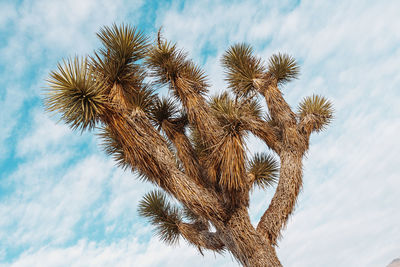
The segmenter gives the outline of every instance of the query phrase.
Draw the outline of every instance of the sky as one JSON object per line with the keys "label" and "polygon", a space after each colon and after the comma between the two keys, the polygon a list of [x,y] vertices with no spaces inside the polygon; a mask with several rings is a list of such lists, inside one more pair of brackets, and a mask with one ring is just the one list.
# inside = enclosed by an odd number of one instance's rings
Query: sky
{"label": "sky", "polygon": [[[48,74],[63,59],[71,56],[91,54],[99,45],[96,35],[101,26],[124,22],[138,27],[152,38],[162,25],[165,37],[178,43],[207,73],[212,84],[211,94],[227,89],[219,58],[230,45],[243,41],[251,44],[258,55],[266,60],[274,53],[283,52],[293,55],[302,67],[300,79],[283,86],[282,91],[293,110],[304,97],[319,93],[331,100],[335,108],[335,119],[326,131],[312,135],[310,148],[304,163],[304,183],[295,211],[283,233],[277,252],[283,266],[319,266],[386,266],[400,255],[400,140],[400,21],[398,17],[400,2],[396,0],[277,1],[171,1],[103,0],[0,0],[0,266],[239,266],[230,254],[219,255],[209,252],[202,256],[182,239],[175,247],[166,246],[155,237],[152,226],[137,214],[137,202],[153,187],[136,179],[134,174],[117,168],[111,158],[106,156],[93,132],[74,132],[44,111],[42,100]],[[252,222],[256,225],[267,206],[274,189],[255,191],[251,199],[250,211]],[[249,153],[269,150],[258,140],[250,137],[248,145]]]}

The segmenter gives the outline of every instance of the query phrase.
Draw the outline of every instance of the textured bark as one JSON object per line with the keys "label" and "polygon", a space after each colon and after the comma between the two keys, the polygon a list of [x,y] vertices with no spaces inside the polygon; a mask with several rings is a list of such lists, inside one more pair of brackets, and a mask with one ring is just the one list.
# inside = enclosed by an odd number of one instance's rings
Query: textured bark
{"label": "textured bark", "polygon": [[[136,167],[143,173],[172,195],[191,210],[202,217],[212,222],[217,229],[218,233],[211,233],[204,229],[196,229],[196,225],[184,224],[179,225],[180,232],[189,242],[203,248],[219,251],[226,247],[243,266],[281,266],[275,251],[270,242],[254,229],[251,223],[245,206],[236,209],[226,222],[224,215],[225,211],[218,200],[217,195],[201,186],[192,178],[188,177],[177,169],[173,156],[167,147],[166,143],[150,124],[147,119],[140,111],[134,112],[129,116],[121,115],[125,111],[121,110],[112,116],[108,116],[105,121],[119,138],[130,165]],[[180,138],[180,144],[184,140],[184,136],[176,135],[172,138]]]}
{"label": "textured bark", "polygon": [[296,124],[296,116],[293,112],[290,107],[284,99],[278,87],[276,80],[272,79],[272,80],[267,81],[259,88],[260,92],[264,95],[270,115],[274,121],[283,127],[285,127]]}
{"label": "textured bark", "polygon": [[269,206],[263,215],[257,227],[257,231],[267,237],[273,245],[277,245],[277,240],[280,236],[282,228],[284,228],[290,215],[294,209],[298,195],[302,186],[302,157],[308,145],[308,136],[306,137],[299,131],[296,116],[293,112],[290,107],[284,99],[277,85],[277,80],[266,77],[270,80],[266,80],[257,83],[258,89],[264,96],[267,104],[270,115],[279,128],[280,132],[280,137],[281,151],[278,153],[281,161],[280,176],[277,188]]}
{"label": "textured bark", "polygon": [[[235,207],[240,203],[248,206],[248,188],[243,187],[244,183],[240,180],[245,176],[245,156],[242,137],[238,136],[227,136],[223,130],[215,116],[213,116],[210,106],[206,102],[204,96],[197,92],[195,86],[185,78],[179,77],[173,81],[173,87],[187,113],[189,123],[195,126],[202,140],[207,144],[209,156],[206,161],[207,175],[206,175],[215,186],[217,190],[222,191],[225,202],[228,206],[228,209]],[[227,146],[233,147],[235,152],[228,155],[222,153]],[[236,170],[232,170],[232,166],[236,167]],[[220,190],[221,187],[227,190]],[[241,159],[240,163],[236,164]]]}
{"label": "textured bark", "polygon": [[147,119],[139,114],[133,117],[114,113],[112,116],[108,115],[105,119],[106,124],[113,130],[115,135],[119,138],[126,156],[126,160],[133,168],[137,168],[151,180],[170,193],[178,200],[197,214],[216,224],[220,224],[223,220],[225,216],[225,211],[219,202],[216,193],[206,189],[187,176],[178,169],[175,162],[174,157],[169,150],[163,137],[152,127]]}
{"label": "textured bark", "polygon": [[224,243],[226,247],[232,254],[243,266],[260,267],[272,267],[281,266],[280,262],[276,254],[275,249],[268,240],[255,230],[251,223],[246,208],[242,208],[236,210],[225,224],[224,229],[218,229],[220,232],[221,239]]}
{"label": "textured bark", "polygon": [[180,233],[186,240],[192,244],[201,248],[209,249],[218,252],[222,252],[225,246],[223,242],[222,242],[218,233],[209,232],[202,224],[197,224],[181,223],[179,226]]}
{"label": "textured bark", "polygon": [[302,185],[302,155],[296,152],[289,151],[285,151],[280,154],[281,160],[281,165],[279,182],[275,193],[268,208],[263,215],[257,227],[257,231],[266,236],[275,245],[280,235],[281,229],[285,226],[288,219],[295,207],[296,201]]}
{"label": "textured bark", "polygon": [[281,145],[279,133],[279,129],[277,129],[269,125],[266,121],[259,119],[252,119],[248,120],[245,127],[250,131],[256,136],[265,142],[269,148],[270,148],[274,151],[279,154],[281,150]]}
{"label": "textured bark", "polygon": [[199,184],[208,185],[208,180],[207,182],[206,177],[203,173],[203,170],[200,164],[190,141],[187,137],[184,132],[184,126],[177,123],[173,123],[169,121],[165,120],[162,123],[162,128],[170,141],[175,145],[179,159],[180,159],[188,176],[196,180]]}
{"label": "textured bark", "polygon": [[216,119],[212,114],[211,110],[209,106],[206,102],[204,96],[196,92],[195,88],[184,78],[177,78],[174,82],[174,87],[184,108],[187,113],[189,122],[196,127],[203,141],[207,142],[211,145],[215,144],[223,134],[222,130],[218,123]]}
{"label": "textured bark", "polygon": [[[294,208],[296,199],[301,187],[301,153],[292,152],[299,146],[295,143],[299,136],[296,129],[292,125],[297,123],[288,112],[289,107],[283,99],[278,89],[269,85],[265,95],[270,112],[282,128],[282,137],[281,144],[286,147],[281,150],[274,138],[275,134],[270,127],[265,129],[263,134],[266,140],[271,144],[275,142],[275,149],[280,151],[281,163],[281,175],[277,189],[269,207],[261,219],[257,231],[252,227],[246,208],[246,202],[237,202],[243,205],[230,206],[226,199],[222,204],[218,195],[202,186],[196,176],[202,176],[195,169],[189,170],[197,163],[188,161],[186,168],[195,175],[187,176],[176,168],[175,161],[164,140],[150,124],[144,114],[132,112],[131,116],[126,116],[116,113],[108,123],[120,138],[128,161],[134,166],[195,213],[212,222],[218,231],[219,236],[206,230],[197,230],[188,224],[179,225],[182,234],[188,241],[201,247],[219,251],[224,245],[243,266],[280,266],[274,247],[281,230]],[[203,135],[204,139],[213,143],[220,138],[219,128],[205,105],[199,105],[203,97],[193,97],[186,99],[188,117]],[[231,166],[231,160],[223,163],[208,167],[216,172],[214,177],[218,176],[218,170],[230,170],[223,165]],[[177,143],[183,144],[188,141],[185,136],[170,132],[168,135]],[[188,156],[191,152],[189,148],[181,146],[177,153]],[[211,153],[210,159],[215,159],[216,154]],[[226,220],[226,211],[230,219]],[[244,173],[238,173],[244,177]],[[280,97],[281,101],[275,100]],[[215,149],[215,153],[220,150]]]}

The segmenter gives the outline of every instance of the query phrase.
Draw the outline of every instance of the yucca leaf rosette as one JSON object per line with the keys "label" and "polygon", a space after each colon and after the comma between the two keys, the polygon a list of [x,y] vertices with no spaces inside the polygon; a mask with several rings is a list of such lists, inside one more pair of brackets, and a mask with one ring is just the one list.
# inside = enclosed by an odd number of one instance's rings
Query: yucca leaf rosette
{"label": "yucca leaf rosette", "polygon": [[311,123],[312,130],[314,130],[318,132],[323,130],[331,121],[333,118],[334,109],[330,101],[324,97],[317,95],[313,95],[305,98],[300,102],[298,109],[298,115],[302,121],[308,116],[312,116],[309,119],[309,123]]}
{"label": "yucca leaf rosette", "polygon": [[107,105],[103,84],[97,80],[92,68],[88,64],[86,58],[80,58],[76,57],[65,60],[57,66],[57,70],[51,72],[50,77],[47,81],[49,86],[45,93],[44,104],[49,112],[61,114],[61,120],[63,121],[73,129],[77,129],[82,131],[87,129],[92,130],[100,120],[100,116],[105,112]]}
{"label": "yucca leaf rosette", "polygon": [[279,165],[273,156],[265,153],[256,153],[253,157],[248,164],[248,172],[252,177],[253,182],[254,186],[258,186],[262,189],[266,189],[274,184],[278,181],[279,169]]}

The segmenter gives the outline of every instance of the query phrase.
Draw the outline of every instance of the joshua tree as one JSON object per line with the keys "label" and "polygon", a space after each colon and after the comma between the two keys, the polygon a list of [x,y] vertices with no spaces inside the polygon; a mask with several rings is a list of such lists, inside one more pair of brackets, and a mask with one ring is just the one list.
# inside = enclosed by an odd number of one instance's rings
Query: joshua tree
{"label": "joshua tree", "polygon": [[[106,152],[112,155],[120,166],[139,173],[139,177],[156,185],[159,189],[145,195],[139,205],[139,213],[150,220],[162,240],[169,244],[176,243],[180,236],[199,249],[200,253],[206,249],[220,253],[228,250],[243,266],[281,266],[275,251],[281,232],[294,208],[302,183],[302,159],[308,149],[311,132],[321,131],[332,119],[333,110],[330,102],[324,98],[316,95],[304,98],[295,113],[282,96],[280,86],[298,77],[299,67],[293,58],[285,54],[272,55],[266,63],[255,55],[248,44],[237,44],[230,47],[223,56],[221,62],[224,68],[229,91],[213,97],[207,96],[209,85],[205,73],[175,44],[164,39],[159,32],[153,43],[135,28],[125,25],[108,27],[103,27],[97,35],[103,45],[92,56],[67,60],[58,65],[58,69],[50,73],[45,101],[48,111],[60,113],[61,119],[73,129],[84,130],[98,129]],[[273,197],[255,228],[252,224],[248,215],[249,195],[254,187],[266,189],[277,181],[277,186]],[[249,156],[245,144],[245,138],[250,133],[265,142],[273,154],[262,153]],[[160,98],[154,90],[167,85],[172,96]],[[264,116],[258,98],[265,99],[268,112]]]}

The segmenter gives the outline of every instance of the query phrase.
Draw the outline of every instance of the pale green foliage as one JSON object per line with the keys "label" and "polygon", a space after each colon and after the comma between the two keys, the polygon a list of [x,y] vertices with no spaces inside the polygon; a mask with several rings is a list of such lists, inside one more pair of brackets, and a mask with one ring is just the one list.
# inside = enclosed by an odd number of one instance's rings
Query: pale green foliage
{"label": "pale green foliage", "polygon": [[138,31],[135,27],[128,26],[123,24],[119,26],[114,24],[110,27],[104,26],[97,35],[103,44],[105,49],[100,50],[103,54],[109,58],[113,58],[116,60],[120,60],[122,65],[137,61],[143,58],[146,54],[148,47],[148,40],[143,33]]}
{"label": "pale green foliage", "polygon": [[290,81],[297,78],[300,72],[300,69],[297,63],[294,58],[286,54],[284,54],[278,53],[271,56],[269,60],[268,67],[268,72],[276,79],[278,83],[282,84]]}
{"label": "pale green foliage", "polygon": [[148,50],[149,45],[148,40],[145,36],[134,27],[123,25],[118,26],[114,24],[112,27],[103,27],[97,35],[101,41],[104,47],[100,49],[98,53],[95,54],[95,58],[92,58],[93,64],[97,70],[101,72],[110,83],[117,82],[123,84],[127,84],[141,80],[143,74],[138,66],[136,62],[144,58]]}
{"label": "pale green foliage", "polygon": [[265,153],[256,153],[253,157],[248,164],[248,172],[254,176],[254,185],[256,185],[263,189],[265,189],[277,182],[279,174],[279,165],[273,156]]}
{"label": "pale green foliage", "polygon": [[159,98],[155,101],[150,113],[150,117],[151,119],[154,123],[157,128],[160,129],[163,121],[165,120],[169,120],[177,117],[179,113],[179,109],[176,102],[172,99],[170,98],[162,97],[161,99]]}
{"label": "pale green foliage", "polygon": [[[191,61],[187,59],[187,53],[182,50],[177,48],[176,44],[163,40],[159,31],[158,39],[155,45],[154,44],[147,54],[146,60],[146,64],[150,71],[150,75],[156,78],[156,82],[161,85],[169,83],[173,90],[177,79],[183,79],[198,93],[202,94],[206,92],[208,87],[207,80],[203,70]],[[175,95],[179,98],[179,92],[174,90]]]}
{"label": "pale green foliage", "polygon": [[298,110],[298,114],[301,120],[302,119],[309,115],[315,116],[313,117],[314,124],[313,126],[314,130],[319,131],[323,130],[325,126],[329,124],[333,118],[334,109],[330,101],[324,97],[317,95],[311,95],[313,96],[306,97],[300,102]]}
{"label": "pale green foliage", "polygon": [[156,226],[157,234],[160,238],[162,240],[168,243],[172,244],[177,242],[179,238],[179,233],[178,224],[182,221],[182,216],[177,207],[173,206],[168,202],[166,194],[159,190],[155,190],[148,193],[142,199],[139,204],[138,210],[140,215],[149,219],[152,224]]}
{"label": "pale green foliage", "polygon": [[228,87],[238,96],[243,96],[245,97],[255,90],[254,83],[253,84],[254,79],[261,78],[264,73],[265,69],[263,65],[261,60],[253,55],[253,50],[251,46],[247,44],[242,43],[231,46],[224,54],[221,61],[225,71],[227,77],[226,80],[228,83]]}
{"label": "pale green foliage", "polygon": [[61,113],[61,119],[73,129],[78,129],[82,130],[89,129],[93,129],[99,120],[99,115],[103,113],[106,103],[106,99],[103,93],[103,85],[94,79],[94,75],[92,70],[84,58],[80,59],[76,58],[63,61],[63,64],[58,64],[58,71],[52,71],[48,80],[49,88],[47,89],[44,101],[48,111]]}
{"label": "pale green foliage", "polygon": [[152,88],[146,84],[143,84],[143,85],[136,89],[132,95],[131,96],[131,102],[134,108],[137,108],[145,112],[145,113],[149,113],[152,109],[157,96]]}
{"label": "pale green foliage", "polygon": [[226,132],[233,133],[237,133],[242,130],[247,130],[242,126],[246,125],[246,121],[250,118],[257,118],[261,116],[262,110],[261,106],[256,100],[244,99],[239,100],[235,101],[226,92],[219,95],[212,97],[209,104],[213,111],[214,116],[216,117]]}

